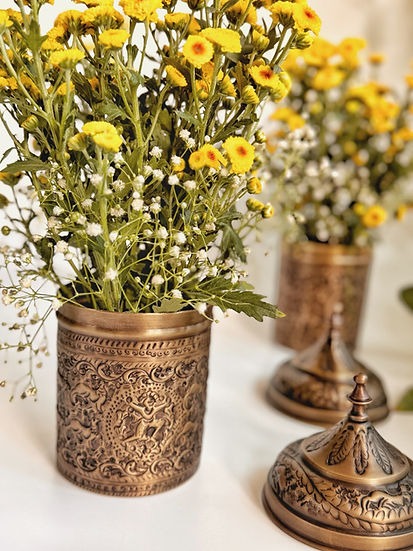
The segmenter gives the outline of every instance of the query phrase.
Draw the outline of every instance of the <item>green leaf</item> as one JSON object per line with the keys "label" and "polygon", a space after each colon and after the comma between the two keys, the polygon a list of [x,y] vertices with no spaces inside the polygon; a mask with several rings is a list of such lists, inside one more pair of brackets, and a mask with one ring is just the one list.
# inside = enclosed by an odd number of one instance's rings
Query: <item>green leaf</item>
{"label": "green leaf", "polygon": [[109,122],[112,122],[118,118],[123,118],[121,119],[127,118],[125,111],[112,102],[105,102],[98,105],[97,112],[103,115],[106,115]]}
{"label": "green leaf", "polygon": [[230,224],[222,226],[222,238],[221,249],[232,257],[237,257],[243,262],[247,262],[247,257],[244,248],[243,242],[238,234]]}
{"label": "green leaf", "polygon": [[181,299],[177,298],[164,298],[159,306],[154,306],[152,310],[156,313],[173,313],[182,310],[185,304]]}
{"label": "green leaf", "polygon": [[397,403],[396,409],[400,411],[412,411],[413,409],[413,388],[409,388],[403,396],[398,404]]}
{"label": "green leaf", "polygon": [[200,123],[199,122],[194,116],[189,113],[182,111],[177,110],[176,113],[177,116],[191,123],[196,128],[198,127]]}
{"label": "green leaf", "polygon": [[403,289],[402,289],[400,293],[401,300],[402,300],[409,309],[413,310],[413,287],[407,287]]}
{"label": "green leaf", "polygon": [[5,167],[2,171],[3,172],[15,173],[20,172],[34,172],[48,169],[50,166],[43,162],[39,158],[33,157],[22,161],[18,161],[10,164]]}

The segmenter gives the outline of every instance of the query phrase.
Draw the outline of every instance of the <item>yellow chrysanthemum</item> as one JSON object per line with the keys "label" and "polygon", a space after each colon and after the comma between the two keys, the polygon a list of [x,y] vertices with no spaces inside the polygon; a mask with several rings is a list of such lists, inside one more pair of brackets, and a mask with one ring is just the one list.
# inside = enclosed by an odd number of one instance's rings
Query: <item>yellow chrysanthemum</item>
{"label": "yellow chrysanthemum", "polygon": [[278,74],[273,71],[268,65],[261,65],[257,66],[254,66],[249,69],[249,73],[257,84],[263,87],[275,89],[279,86],[280,80]]}
{"label": "yellow chrysanthemum", "polygon": [[248,198],[246,202],[247,209],[253,212],[262,212],[265,206],[261,201],[255,198]]}
{"label": "yellow chrysanthemum", "polygon": [[102,148],[106,152],[118,152],[123,140],[113,125],[105,121],[92,121],[85,124],[82,130],[84,135],[91,137],[95,144]]}
{"label": "yellow chrysanthemum", "polygon": [[226,161],[222,154],[220,153],[218,149],[209,144],[205,144],[198,150],[192,153],[188,161],[191,169],[196,170],[206,167],[214,168],[215,169],[219,169],[222,165],[226,166]]}
{"label": "yellow chrysanthemum", "polygon": [[295,111],[289,107],[281,107],[274,112],[271,116],[271,119],[278,120],[287,124],[291,130],[295,130],[303,127],[306,123],[304,119]]}
{"label": "yellow chrysanthemum", "polygon": [[[51,93],[54,93],[59,96],[66,96],[67,91],[67,87],[66,83],[62,83],[55,91],[54,88],[55,87],[50,87],[48,91]],[[75,87],[73,83],[71,81],[70,86],[70,91],[71,93],[75,91]]]}
{"label": "yellow chrysanthemum", "polygon": [[129,37],[130,33],[123,29],[109,29],[104,31],[99,35],[98,42],[104,47],[108,49],[121,49]]}
{"label": "yellow chrysanthemum", "polygon": [[156,14],[156,10],[162,7],[162,0],[120,0],[119,4],[123,9],[124,13],[131,18],[140,21],[144,21],[148,19],[152,19]]}
{"label": "yellow chrysanthemum", "polygon": [[170,29],[182,31],[186,26],[189,34],[195,34],[201,30],[201,26],[198,22],[191,14],[179,12],[169,13],[165,15],[165,22],[166,26]]}
{"label": "yellow chrysanthemum", "polygon": [[236,90],[233,83],[228,75],[225,75],[223,79],[220,81],[220,85],[219,86],[222,93],[228,96],[236,98],[237,96]]}
{"label": "yellow chrysanthemum", "polygon": [[239,0],[233,4],[228,7],[224,7],[228,4],[232,4],[226,0],[221,0],[221,6],[223,6],[228,17],[230,21],[234,23],[238,23],[241,18],[251,25],[255,25],[257,21],[257,13],[256,9],[252,4],[251,0]]}
{"label": "yellow chrysanthemum", "polygon": [[257,177],[253,177],[248,180],[247,187],[247,191],[251,194],[260,194],[262,191],[262,187],[263,187],[261,182]]}
{"label": "yellow chrysanthemum", "polygon": [[255,148],[246,140],[242,137],[229,137],[223,144],[222,146],[230,159],[232,171],[236,173],[244,173],[250,170],[253,164],[255,155]]}
{"label": "yellow chrysanthemum", "polygon": [[372,52],[374,53],[369,54],[368,60],[371,64],[375,65],[379,65],[383,63],[385,61],[385,57],[382,53],[376,52]]}
{"label": "yellow chrysanthemum", "polygon": [[10,8],[9,8],[6,10],[9,16],[12,21],[21,24],[23,23],[23,18],[21,12],[19,11],[14,10]]}
{"label": "yellow chrysanthemum", "polygon": [[363,39],[355,37],[357,38],[345,38],[338,44],[337,48],[337,52],[342,58],[345,64],[350,68],[354,68],[358,66],[360,62],[358,56],[359,52],[366,47],[366,41]]}
{"label": "yellow chrysanthemum", "polygon": [[186,60],[192,65],[199,68],[203,65],[208,62],[212,59],[214,53],[214,49],[210,41],[205,38],[201,36],[190,35],[186,41],[183,47],[183,55]]}
{"label": "yellow chrysanthemum", "polygon": [[114,2],[112,1],[114,0],[71,0],[74,2],[78,4],[83,4],[89,7],[107,6],[112,7]]}
{"label": "yellow chrysanthemum", "polygon": [[65,50],[52,52],[49,58],[51,65],[58,66],[63,69],[73,69],[83,58],[84,60],[85,55],[82,51],[76,48],[70,48]]}
{"label": "yellow chrysanthemum", "polygon": [[317,13],[311,8],[305,4],[294,4],[294,14],[295,26],[298,31],[310,31],[317,35],[320,33],[321,27],[321,20]]}
{"label": "yellow chrysanthemum", "polygon": [[199,34],[204,37],[211,42],[216,45],[220,48],[222,52],[239,53],[241,52],[241,42],[239,33],[233,30],[228,29],[212,28],[205,28]]}
{"label": "yellow chrysanthemum", "polygon": [[275,2],[268,7],[272,15],[273,21],[277,24],[279,23],[285,26],[293,25],[294,21],[294,12],[295,6],[294,2],[288,1],[283,1],[279,2]]}
{"label": "yellow chrysanthemum", "polygon": [[321,68],[315,75],[312,81],[312,87],[316,90],[329,90],[338,86],[342,83],[346,76],[345,72],[333,66],[326,66],[328,67]]}
{"label": "yellow chrysanthemum", "polygon": [[407,127],[401,127],[393,133],[391,137],[392,141],[393,144],[400,148],[404,147],[404,145],[408,142],[409,142],[413,141],[413,130]]}
{"label": "yellow chrysanthemum", "polygon": [[383,224],[386,220],[388,216],[387,212],[382,206],[378,205],[375,205],[368,207],[362,217],[362,223],[365,227],[370,228],[374,228],[379,226]]}
{"label": "yellow chrysanthemum", "polygon": [[183,87],[187,86],[187,81],[184,75],[177,69],[173,66],[171,65],[167,65],[165,69],[168,79],[174,86]]}
{"label": "yellow chrysanthemum", "polygon": [[[17,90],[18,86],[17,81],[14,77],[8,78],[1,76],[0,77],[0,89],[2,89]],[[37,90],[39,93],[38,89]]]}
{"label": "yellow chrysanthemum", "polygon": [[94,28],[104,26],[104,27],[117,28],[121,26],[124,20],[124,19],[121,13],[112,7],[108,5],[98,5],[98,6],[90,8],[83,12],[82,13],[82,22],[87,26]]}
{"label": "yellow chrysanthemum", "polygon": [[253,105],[257,105],[261,102],[255,90],[252,85],[245,85],[241,92],[241,99],[244,103]]}
{"label": "yellow chrysanthemum", "polygon": [[66,10],[58,15],[54,23],[54,26],[72,34],[80,32],[84,32],[86,29],[82,21],[82,12],[77,10]]}
{"label": "yellow chrysanthemum", "polygon": [[358,202],[354,204],[352,208],[354,212],[357,216],[361,217],[366,213],[367,209],[366,205]]}
{"label": "yellow chrysanthemum", "polygon": [[29,76],[24,73],[19,75],[20,81],[21,84],[29,91],[33,98],[34,98],[38,99],[41,95],[40,91],[38,87]]}
{"label": "yellow chrysanthemum", "polygon": [[[302,55],[307,65],[318,67],[323,67],[327,64],[329,59],[335,55],[337,51],[337,47],[330,42],[318,36],[314,41],[312,45],[302,53]],[[290,54],[287,59],[288,60],[291,54]]]}
{"label": "yellow chrysanthemum", "polygon": [[0,33],[3,33],[7,28],[11,27],[13,23],[9,15],[8,10],[0,10]]}

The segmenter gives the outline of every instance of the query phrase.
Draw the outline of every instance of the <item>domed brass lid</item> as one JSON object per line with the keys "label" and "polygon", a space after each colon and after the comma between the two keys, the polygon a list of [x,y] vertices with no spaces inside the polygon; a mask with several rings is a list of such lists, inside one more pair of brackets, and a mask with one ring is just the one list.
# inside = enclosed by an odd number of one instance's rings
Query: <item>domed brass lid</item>
{"label": "domed brass lid", "polygon": [[349,397],[352,407],[347,417],[330,429],[293,443],[282,451],[270,471],[263,493],[264,504],[271,518],[283,529],[298,539],[320,549],[354,551],[365,550],[385,551],[413,549],[413,462],[381,437],[369,420],[366,410],[371,401],[366,389],[367,375],[360,373],[354,377],[355,387]]}
{"label": "domed brass lid", "polygon": [[368,375],[370,381],[369,386],[373,401],[370,411],[370,417],[374,422],[383,419],[389,414],[385,392],[381,381],[370,369],[355,358],[352,352],[348,349],[341,336],[341,306],[337,305],[324,335],[312,345],[278,367],[270,381],[267,391],[267,397],[271,404],[291,416],[311,422],[326,425],[330,425],[342,419],[348,408],[347,396],[352,390],[352,380],[355,374],[362,372]]}

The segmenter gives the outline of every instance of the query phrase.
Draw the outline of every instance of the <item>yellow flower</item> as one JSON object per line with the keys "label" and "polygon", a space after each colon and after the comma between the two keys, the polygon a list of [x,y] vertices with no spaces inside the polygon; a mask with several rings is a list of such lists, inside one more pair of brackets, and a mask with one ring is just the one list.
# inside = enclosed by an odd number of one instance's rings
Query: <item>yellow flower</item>
{"label": "yellow flower", "polygon": [[254,89],[252,85],[247,85],[242,89],[241,94],[241,98],[244,103],[254,105],[258,105],[260,102],[260,100]]}
{"label": "yellow flower", "polygon": [[30,115],[29,117],[24,120],[21,124],[21,127],[25,129],[26,131],[33,132],[39,127],[39,121],[38,117],[34,115]]}
{"label": "yellow flower", "polygon": [[221,4],[224,8],[229,20],[236,24],[240,19],[245,17],[245,21],[251,25],[256,24],[257,20],[257,15],[256,8],[252,4],[251,0],[239,0],[227,8],[226,5],[231,3],[227,0],[221,0]]}
{"label": "yellow flower", "polygon": [[73,2],[78,3],[84,4],[88,7],[108,6],[111,7],[113,6],[113,0],[73,0]]}
{"label": "yellow flower", "polygon": [[113,125],[105,121],[92,121],[85,124],[84,125],[82,130],[85,135],[91,137],[95,144],[102,148],[106,152],[118,152],[122,143],[122,139]]}
{"label": "yellow flower", "polygon": [[[57,95],[61,96],[65,96],[67,92],[67,87],[66,83],[62,83],[55,91],[53,87],[50,87],[48,91],[51,93],[53,93],[53,92]],[[70,86],[70,91],[71,93],[75,91],[75,87],[73,83],[71,81]]]}
{"label": "yellow flower", "polygon": [[84,59],[85,55],[82,51],[76,48],[71,48],[65,50],[52,52],[49,59],[51,64],[57,66],[61,67],[63,69],[73,69],[77,63]]}
{"label": "yellow flower", "polygon": [[232,166],[232,171],[236,173],[244,173],[250,170],[253,164],[255,155],[255,148],[246,140],[242,137],[230,137],[224,142],[222,146],[229,158]]}
{"label": "yellow flower", "polygon": [[235,31],[229,29],[209,28],[205,28],[199,34],[204,37],[215,45],[219,46],[222,52],[241,53],[241,42],[239,33]]}
{"label": "yellow flower", "polygon": [[408,142],[413,141],[413,130],[407,127],[401,127],[393,133],[391,137],[392,139],[392,143],[398,147],[399,148],[405,147],[404,146],[407,141]]}
{"label": "yellow flower", "polygon": [[405,78],[406,83],[409,88],[412,89],[413,89],[413,75],[406,75]]}
{"label": "yellow flower", "polygon": [[208,167],[216,169],[220,169],[221,165],[226,165],[226,161],[218,149],[209,144],[205,144],[198,150],[192,153],[189,159],[189,164],[192,170],[196,170],[204,167]]}
{"label": "yellow flower", "polygon": [[268,65],[261,65],[259,66],[254,66],[249,69],[249,73],[257,84],[263,87],[274,89],[278,88],[280,84],[280,80],[279,75],[272,70]]}
{"label": "yellow flower", "polygon": [[262,191],[262,184],[260,180],[256,177],[253,177],[248,180],[247,187],[247,191],[251,194],[260,194]]}
{"label": "yellow flower", "polygon": [[358,52],[363,49],[366,47],[366,40],[359,38],[345,38],[338,44],[337,48],[337,52],[342,58],[346,65],[353,69],[359,65]]}
{"label": "yellow flower", "polygon": [[167,27],[174,30],[178,30],[183,31],[187,26],[187,29],[190,34],[194,34],[201,30],[201,27],[197,20],[194,17],[187,13],[176,12],[174,13],[167,13],[165,16],[165,23]]}
{"label": "yellow flower", "polygon": [[224,94],[232,97],[236,97],[237,96],[235,88],[229,76],[225,75],[223,79],[220,82],[220,88]]}
{"label": "yellow flower", "polygon": [[317,13],[306,4],[296,3],[294,6],[294,18],[297,30],[302,31],[310,31],[317,35],[320,33],[321,27],[321,20]]}
{"label": "yellow flower", "polygon": [[87,26],[96,27],[105,26],[103,27],[117,28],[121,26],[124,20],[122,14],[109,5],[98,5],[98,6],[90,8],[83,12],[82,13],[82,22]]}
{"label": "yellow flower", "polygon": [[408,209],[407,210],[407,206],[404,204],[403,204],[398,207],[395,215],[397,220],[400,221],[401,221],[404,219]]}
{"label": "yellow flower", "polygon": [[253,30],[252,35],[252,43],[255,49],[260,52],[267,50],[268,47],[270,42],[269,38],[265,35],[265,31],[262,33],[256,30]]}
{"label": "yellow flower", "polygon": [[79,132],[68,140],[68,147],[70,150],[77,151],[81,151],[86,149],[88,143],[87,139],[87,135],[83,132]]}
{"label": "yellow flower", "polygon": [[354,213],[358,216],[361,217],[366,213],[367,209],[367,208],[364,204],[360,203],[355,203],[352,208],[353,208]]}
{"label": "yellow flower", "polygon": [[162,7],[162,0],[120,0],[119,4],[123,9],[124,13],[133,19],[140,21],[144,21],[148,19],[153,19],[156,15],[156,10]]}
{"label": "yellow flower", "polygon": [[288,107],[280,107],[271,115],[271,119],[280,121],[284,122],[288,125],[291,130],[295,130],[301,128],[305,125],[305,120],[296,112],[292,108]]}
{"label": "yellow flower", "polygon": [[64,30],[64,32],[69,32],[73,34],[79,33],[83,33],[88,29],[84,25],[82,21],[82,12],[77,10],[66,10],[58,15],[54,23],[54,28],[59,28]]}
{"label": "yellow flower", "polygon": [[276,24],[279,23],[284,26],[293,26],[295,22],[294,18],[294,14],[295,4],[290,1],[278,1],[269,6],[269,9],[272,15],[273,20]]}
{"label": "yellow flower", "polygon": [[370,54],[368,58],[369,62],[374,65],[378,65],[382,64],[385,60],[385,56],[382,53],[374,52]]}
{"label": "yellow flower", "polygon": [[171,83],[176,86],[180,87],[184,87],[188,84],[186,79],[184,75],[177,69],[171,65],[167,65],[165,69],[168,78]]}
{"label": "yellow flower", "polygon": [[346,76],[346,73],[333,66],[327,66],[319,70],[313,78],[312,85],[315,90],[328,90],[338,86],[342,83]]}
{"label": "yellow flower", "polygon": [[199,68],[203,65],[211,60],[213,56],[214,52],[213,46],[210,41],[205,38],[201,36],[190,35],[186,41],[183,47],[183,54],[186,60],[195,67]]}
{"label": "yellow flower", "polygon": [[41,94],[39,89],[37,86],[29,76],[24,73],[19,75],[20,79],[20,83],[28,90],[33,97],[34,98],[40,98]]}
{"label": "yellow flower", "polygon": [[103,46],[108,49],[121,49],[129,37],[130,33],[123,29],[109,29],[104,31],[99,35],[98,42]]}
{"label": "yellow flower", "polygon": [[274,208],[270,203],[266,203],[268,204],[265,204],[261,212],[262,217],[266,219],[270,218],[274,216]]}
{"label": "yellow flower", "polygon": [[7,29],[7,28],[11,27],[13,23],[9,16],[8,10],[0,10],[0,34],[4,33]]}
{"label": "yellow flower", "polygon": [[253,198],[249,198],[246,202],[247,209],[253,212],[262,212],[265,206],[260,200]]}
{"label": "yellow flower", "polygon": [[366,212],[362,215],[362,223],[365,227],[370,228],[374,228],[379,226],[383,224],[386,220],[388,216],[386,210],[382,206],[378,205],[374,205],[367,208]]}

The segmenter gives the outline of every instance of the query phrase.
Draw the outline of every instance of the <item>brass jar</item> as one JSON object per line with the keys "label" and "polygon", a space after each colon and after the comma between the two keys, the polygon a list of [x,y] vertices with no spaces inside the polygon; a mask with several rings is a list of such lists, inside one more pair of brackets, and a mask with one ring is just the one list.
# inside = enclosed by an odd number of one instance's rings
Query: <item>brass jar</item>
{"label": "brass jar", "polygon": [[372,255],[371,248],[308,242],[298,243],[283,243],[282,248],[277,304],[282,311],[286,313],[286,317],[276,321],[276,340],[281,344],[296,350],[303,350],[316,341],[325,331],[335,304],[343,303],[343,313],[342,338],[351,349],[356,346]]}
{"label": "brass jar", "polygon": [[86,489],[110,495],[127,496],[142,496],[166,491],[180,484],[193,475],[199,465],[205,409],[211,322],[194,311],[158,314],[111,313],[66,304],[58,311],[57,463],[58,470],[70,481]]}

